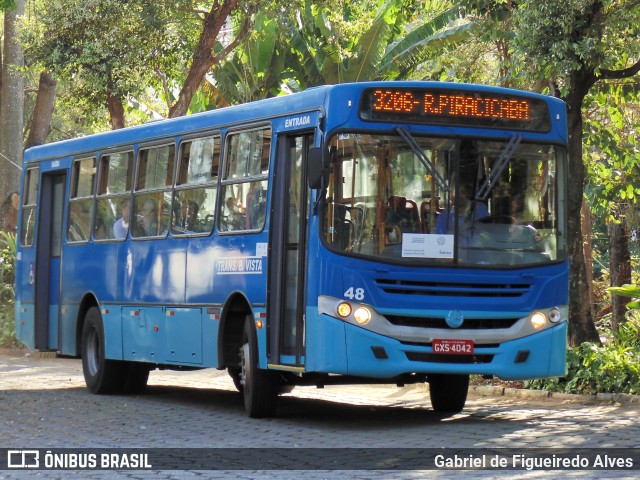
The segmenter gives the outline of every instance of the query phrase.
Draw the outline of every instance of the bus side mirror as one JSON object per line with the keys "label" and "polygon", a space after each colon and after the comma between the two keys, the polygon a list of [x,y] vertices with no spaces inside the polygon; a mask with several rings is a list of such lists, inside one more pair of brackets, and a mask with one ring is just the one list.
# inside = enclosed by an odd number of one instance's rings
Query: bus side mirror
{"label": "bus side mirror", "polygon": [[308,185],[310,189],[320,189],[323,185],[323,177],[326,170],[326,157],[323,153],[324,149],[323,147],[311,147],[309,150],[307,160],[307,169]]}

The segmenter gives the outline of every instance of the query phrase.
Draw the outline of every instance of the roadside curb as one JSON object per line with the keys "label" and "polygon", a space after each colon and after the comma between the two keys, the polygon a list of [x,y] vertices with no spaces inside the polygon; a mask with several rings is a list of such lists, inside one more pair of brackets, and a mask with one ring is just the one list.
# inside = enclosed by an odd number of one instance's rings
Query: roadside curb
{"label": "roadside curb", "polygon": [[523,389],[495,386],[470,386],[470,391],[480,396],[493,397],[498,397],[502,396],[506,397],[527,399],[534,400],[546,400],[564,402],[591,403],[604,403],[626,405],[640,405],[640,395],[636,395],[617,393],[599,393],[594,395],[572,394],[539,390]]}
{"label": "roadside curb", "polygon": [[36,350],[32,350],[28,348],[18,348],[4,347],[0,346],[0,355],[4,355],[12,357],[22,357],[45,358],[57,358],[57,353],[53,351],[49,352],[40,351]]}

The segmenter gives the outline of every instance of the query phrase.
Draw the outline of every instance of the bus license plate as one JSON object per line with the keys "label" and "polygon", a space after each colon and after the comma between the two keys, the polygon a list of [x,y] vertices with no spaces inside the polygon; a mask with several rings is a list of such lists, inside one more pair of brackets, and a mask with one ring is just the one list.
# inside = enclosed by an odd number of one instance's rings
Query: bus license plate
{"label": "bus license plate", "polygon": [[433,353],[438,354],[458,354],[465,355],[474,353],[474,342],[471,340],[445,339],[434,339],[432,342]]}

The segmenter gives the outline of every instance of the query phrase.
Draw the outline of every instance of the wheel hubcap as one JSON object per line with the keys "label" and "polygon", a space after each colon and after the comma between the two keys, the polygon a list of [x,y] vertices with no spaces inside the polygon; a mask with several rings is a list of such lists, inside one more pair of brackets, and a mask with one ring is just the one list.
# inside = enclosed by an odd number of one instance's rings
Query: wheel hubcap
{"label": "wheel hubcap", "polygon": [[241,359],[240,366],[241,368],[240,373],[240,384],[246,388],[247,383],[250,376],[250,364],[249,366],[250,358],[250,354],[249,343],[247,342],[241,347],[240,354]]}
{"label": "wheel hubcap", "polygon": [[99,367],[99,351],[98,336],[96,331],[92,330],[88,337],[87,346],[87,351],[85,352],[87,365],[89,372],[91,376],[95,376],[97,374]]}

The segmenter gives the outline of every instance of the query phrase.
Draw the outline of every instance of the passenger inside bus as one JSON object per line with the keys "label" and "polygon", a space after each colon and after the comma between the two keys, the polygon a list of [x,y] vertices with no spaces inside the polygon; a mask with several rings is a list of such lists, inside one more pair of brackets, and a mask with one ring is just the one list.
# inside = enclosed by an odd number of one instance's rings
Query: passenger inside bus
{"label": "passenger inside bus", "polygon": [[241,230],[245,228],[245,215],[242,206],[231,196],[226,199],[225,229],[230,231],[235,230]]}
{"label": "passenger inside bus", "polygon": [[246,199],[247,210],[246,211],[246,229],[255,229],[262,228],[265,220],[266,212],[266,194],[261,182],[252,182]]}
{"label": "passenger inside bus", "polygon": [[388,227],[393,227],[397,226],[402,233],[414,233],[419,232],[419,215],[416,202],[401,196],[389,196],[389,207],[387,211],[386,223]]}
{"label": "passenger inside bus", "polygon": [[457,195],[455,190],[451,190],[451,208],[447,211],[442,212],[438,217],[436,223],[436,234],[445,234],[451,232],[454,227],[456,215],[458,215],[458,221],[460,225],[467,219],[477,220],[489,215],[487,207],[483,202],[477,201],[472,203],[469,193],[469,188],[466,184],[459,183]]}
{"label": "passenger inside bus", "polygon": [[154,236],[158,235],[158,220],[156,204],[152,199],[147,199],[144,203],[142,211],[142,215],[139,217],[139,225],[142,236]]}
{"label": "passenger inside bus", "polygon": [[182,218],[182,226],[185,230],[190,231],[196,231],[197,229],[198,216],[199,208],[195,201],[190,200],[188,201],[183,201],[181,206]]}
{"label": "passenger inside bus", "polygon": [[113,228],[113,237],[118,239],[126,237],[128,232],[129,224],[129,219],[130,199],[127,198],[121,202],[120,209],[121,207],[121,217],[114,223]]}

